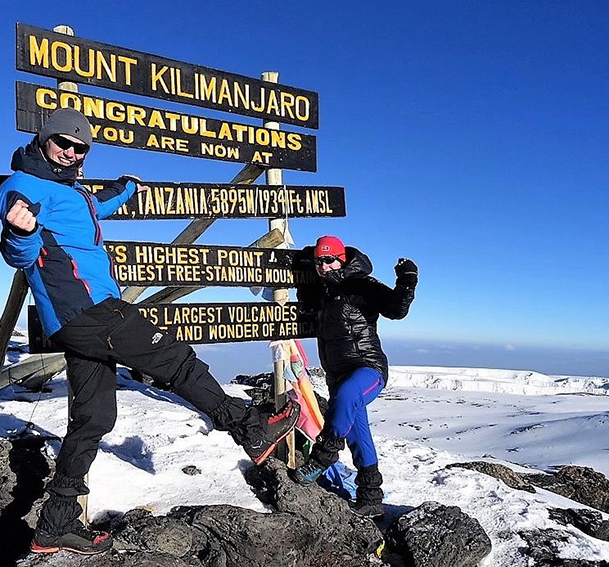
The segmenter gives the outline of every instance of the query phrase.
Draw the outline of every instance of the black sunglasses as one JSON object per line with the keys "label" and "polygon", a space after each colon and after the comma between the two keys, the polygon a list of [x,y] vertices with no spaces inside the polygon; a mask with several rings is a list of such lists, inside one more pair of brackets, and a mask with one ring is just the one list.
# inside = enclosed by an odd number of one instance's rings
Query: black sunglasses
{"label": "black sunglasses", "polygon": [[82,143],[74,142],[64,137],[59,134],[50,135],[50,139],[54,142],[53,143],[63,150],[67,150],[71,147],[74,148],[74,152],[77,154],[85,154],[89,151],[90,147],[89,145]]}
{"label": "black sunglasses", "polygon": [[335,256],[323,256],[315,258],[314,257],[314,262],[316,266],[320,266],[324,264],[332,264],[333,262],[338,261],[342,263],[341,259]]}

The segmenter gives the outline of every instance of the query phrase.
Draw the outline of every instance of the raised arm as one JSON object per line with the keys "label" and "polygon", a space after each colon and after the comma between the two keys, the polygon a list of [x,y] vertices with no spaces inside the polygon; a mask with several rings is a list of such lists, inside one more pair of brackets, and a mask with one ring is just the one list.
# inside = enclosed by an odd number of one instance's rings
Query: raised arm
{"label": "raised arm", "polygon": [[99,219],[107,218],[115,212],[131,198],[136,192],[149,189],[149,187],[141,184],[139,178],[129,175],[124,175],[112,183],[105,189],[96,193],[94,197],[96,204],[97,215]]}
{"label": "raised arm", "polygon": [[379,313],[390,319],[402,319],[408,314],[410,306],[414,298],[414,291],[418,282],[418,269],[416,265],[412,260],[400,258],[395,266],[396,278],[396,283],[393,289],[380,282],[375,282],[378,284],[376,290],[378,301]]}
{"label": "raised arm", "polygon": [[41,203],[35,203],[22,193],[15,190],[3,192],[0,198],[0,216],[3,227],[0,243],[0,251],[7,264],[16,268],[26,268],[33,264],[39,256],[42,245],[42,240],[40,234],[41,226],[37,218],[41,212]]}

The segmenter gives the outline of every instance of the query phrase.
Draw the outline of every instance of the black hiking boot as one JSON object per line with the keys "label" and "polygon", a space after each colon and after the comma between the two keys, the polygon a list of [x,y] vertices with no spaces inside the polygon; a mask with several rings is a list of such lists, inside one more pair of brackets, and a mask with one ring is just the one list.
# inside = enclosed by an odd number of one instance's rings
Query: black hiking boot
{"label": "black hiking boot", "polygon": [[357,500],[349,501],[349,506],[354,515],[364,518],[382,518],[385,512],[382,503],[358,502]]}
{"label": "black hiking boot", "polygon": [[34,553],[54,553],[61,550],[65,550],[87,555],[92,555],[104,552],[111,548],[113,544],[113,538],[108,532],[89,530],[79,520],[71,527],[69,532],[59,536],[48,533],[42,530],[37,529],[31,544],[31,551]]}
{"label": "black hiking boot", "polygon": [[260,465],[274,450],[279,442],[285,438],[294,428],[298,420],[300,413],[300,406],[295,402],[290,400],[277,412],[269,415],[262,427],[257,427],[249,429],[241,442],[241,444],[248,455],[256,465]]}

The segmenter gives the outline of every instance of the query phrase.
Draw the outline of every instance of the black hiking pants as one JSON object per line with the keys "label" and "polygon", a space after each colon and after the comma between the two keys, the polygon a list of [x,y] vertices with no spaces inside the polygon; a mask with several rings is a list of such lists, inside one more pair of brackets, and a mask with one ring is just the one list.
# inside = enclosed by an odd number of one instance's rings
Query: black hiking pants
{"label": "black hiking pants", "polygon": [[120,364],[151,376],[156,380],[168,384],[174,392],[211,417],[216,429],[230,431],[238,442],[240,431],[258,421],[241,399],[227,396],[209,371],[208,365],[198,359],[190,346],[179,342],[162,332],[143,317],[135,306],[118,299],[109,299],[84,311],[53,335],[53,340],[66,350],[67,375],[73,396],[68,426],[57,460],[55,476],[46,489],[52,495],[43,508],[38,527],[50,533],[63,534],[82,512],[75,497],[88,492],[83,480],[96,455],[102,436],[112,430],[117,417],[116,394],[116,363]]}

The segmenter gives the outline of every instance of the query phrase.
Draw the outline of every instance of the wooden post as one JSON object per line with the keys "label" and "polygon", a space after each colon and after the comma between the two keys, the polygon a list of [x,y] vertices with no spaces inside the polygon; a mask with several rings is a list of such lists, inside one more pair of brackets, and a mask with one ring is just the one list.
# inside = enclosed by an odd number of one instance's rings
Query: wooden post
{"label": "wooden post", "polygon": [[0,362],[1,367],[4,363],[5,358],[7,351],[8,345],[27,295],[28,289],[28,285],[23,270],[17,270],[14,276],[4,310],[0,319],[0,351],[1,355]]}
{"label": "wooden post", "polygon": [[[276,360],[274,363],[274,380],[275,408],[279,409],[285,404],[287,399],[285,383],[285,360]],[[278,447],[277,453],[279,458],[289,466],[294,468],[295,464],[294,443],[294,435],[292,432],[286,439],[286,443],[281,443]],[[266,170],[266,183],[269,185],[283,185],[282,170],[274,168]],[[286,234],[288,227],[287,216],[286,218],[269,219],[269,230],[277,229]],[[273,300],[281,304],[287,302],[289,298],[289,293],[287,289],[277,289],[273,291]],[[262,73],[261,80],[272,83],[278,83],[279,73],[270,71]],[[264,123],[265,128],[275,130],[279,130],[279,123],[270,121]],[[287,247],[287,243],[284,243],[283,247]]]}
{"label": "wooden post", "polygon": [[49,378],[62,371],[65,367],[65,358],[63,353],[55,353],[51,354],[45,354],[33,355],[18,363],[6,367],[0,373],[0,389],[11,383],[17,383],[21,386],[31,390],[40,390],[44,384]]}

